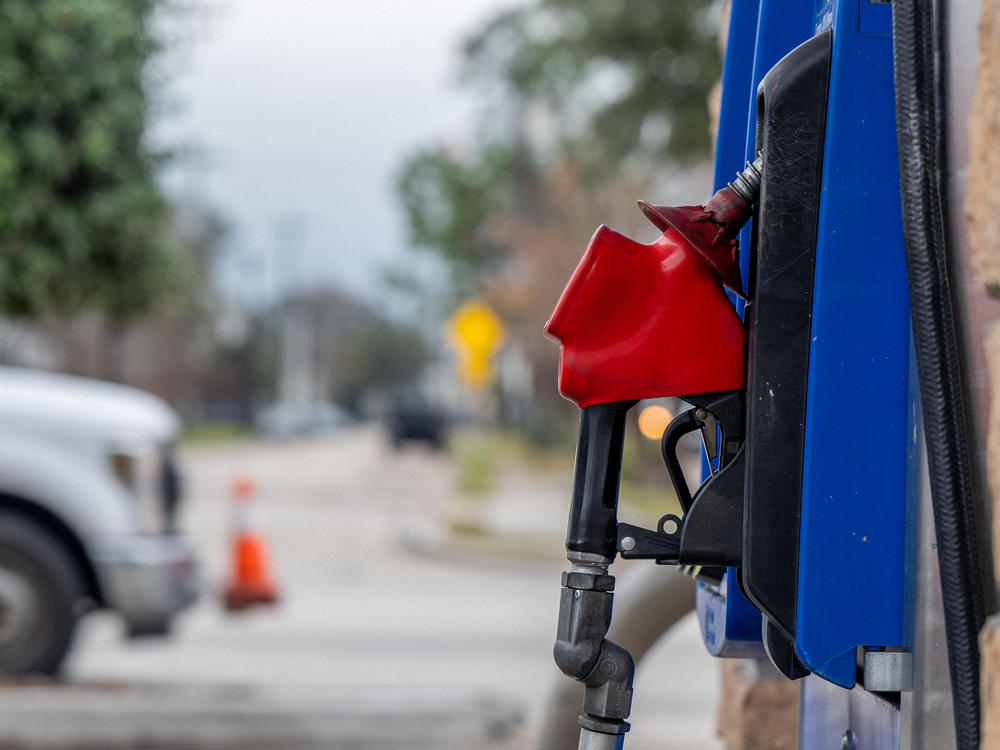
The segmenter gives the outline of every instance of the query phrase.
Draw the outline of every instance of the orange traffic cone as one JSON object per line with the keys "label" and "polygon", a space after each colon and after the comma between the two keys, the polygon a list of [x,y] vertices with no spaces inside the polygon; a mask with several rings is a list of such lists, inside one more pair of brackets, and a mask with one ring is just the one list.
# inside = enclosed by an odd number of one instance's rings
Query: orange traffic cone
{"label": "orange traffic cone", "polygon": [[278,598],[276,586],[270,574],[266,544],[263,538],[253,527],[250,517],[251,504],[256,489],[251,478],[245,475],[238,475],[233,479],[231,492],[235,503],[234,530],[232,541],[232,575],[224,591],[224,605],[227,610],[241,610],[256,604],[267,604],[276,602]]}

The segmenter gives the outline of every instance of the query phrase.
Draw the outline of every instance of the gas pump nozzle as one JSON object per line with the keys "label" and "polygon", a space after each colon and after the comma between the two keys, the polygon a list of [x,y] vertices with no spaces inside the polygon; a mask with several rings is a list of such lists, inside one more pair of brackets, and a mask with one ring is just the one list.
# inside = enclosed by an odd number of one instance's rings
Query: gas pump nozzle
{"label": "gas pump nozzle", "polygon": [[585,745],[582,738],[580,748],[620,748],[629,724],[625,721],[630,711],[634,666],[632,658],[626,650],[605,638],[611,623],[614,577],[607,573],[616,553],[618,488],[624,437],[626,412],[634,402],[615,402],[582,408],[566,546],[571,568],[563,574],[556,642],[554,648],[555,661],[563,672],[586,685],[583,713],[580,718],[582,736],[592,735]]}
{"label": "gas pump nozzle", "polygon": [[[596,231],[544,330],[561,344],[559,382],[561,394],[582,408],[566,546],[570,569],[563,574],[554,658],[561,671],[586,685],[581,725],[580,750],[622,749],[631,705],[634,662],[627,650],[605,638],[611,623],[614,579],[607,570],[620,550],[627,557],[650,557],[675,564],[699,562],[681,559],[684,519],[665,515],[656,532],[618,523],[617,508],[626,413],[639,399],[672,396],[684,397],[696,407],[678,418],[664,436],[664,453],[670,473],[686,516],[697,503],[713,504],[725,516],[725,499],[733,492],[710,494],[711,486],[726,487],[736,474],[721,470],[740,463],[747,346],[742,323],[719,282],[741,295],[736,234],[751,214],[759,187],[761,164],[759,159],[702,207],[657,207],[640,202],[640,208],[664,233],[653,244],[639,244],[603,226]],[[672,452],[680,433],[700,429],[716,458],[717,473],[692,498]]]}

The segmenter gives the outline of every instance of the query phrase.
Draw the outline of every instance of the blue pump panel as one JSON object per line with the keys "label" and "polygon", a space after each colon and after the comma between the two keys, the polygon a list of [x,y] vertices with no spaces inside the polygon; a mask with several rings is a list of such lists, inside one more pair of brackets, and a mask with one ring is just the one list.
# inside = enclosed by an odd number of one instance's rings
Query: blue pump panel
{"label": "blue pump panel", "polygon": [[[861,0],[734,0],[723,79],[723,98],[716,154],[715,188],[722,187],[754,153],[757,85],[779,59],[809,37],[833,29],[833,46],[813,296],[799,536],[798,578],[795,624],[795,653],[807,668],[844,688],[855,685],[857,647],[907,647],[904,625],[904,533],[911,417],[908,289],[901,231],[892,74],[891,5]],[[721,590],[699,585],[698,612],[707,649],[720,657],[759,654],[760,616],[735,586],[735,571],[730,569]],[[750,225],[740,235],[741,248],[751,247]],[[741,256],[745,281],[749,252]]]}
{"label": "blue pump panel", "polygon": [[904,647],[904,547],[910,405],[909,384],[909,302],[900,213],[893,88],[892,45],[884,26],[885,8],[870,8],[867,0],[822,3],[816,14],[816,33],[833,28],[833,52],[816,257],[806,415],[795,642],[796,655],[812,671],[844,688],[855,685],[857,647]]}

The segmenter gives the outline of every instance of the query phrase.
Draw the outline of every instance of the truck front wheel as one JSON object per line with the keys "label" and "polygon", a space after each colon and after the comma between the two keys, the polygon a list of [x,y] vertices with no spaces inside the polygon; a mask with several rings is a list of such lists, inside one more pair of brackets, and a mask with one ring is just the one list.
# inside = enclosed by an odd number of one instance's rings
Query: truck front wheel
{"label": "truck front wheel", "polygon": [[34,673],[57,674],[69,648],[76,623],[75,605],[83,590],[81,577],[74,560],[59,540],[38,523],[17,513],[0,512],[0,674],[15,675]]}

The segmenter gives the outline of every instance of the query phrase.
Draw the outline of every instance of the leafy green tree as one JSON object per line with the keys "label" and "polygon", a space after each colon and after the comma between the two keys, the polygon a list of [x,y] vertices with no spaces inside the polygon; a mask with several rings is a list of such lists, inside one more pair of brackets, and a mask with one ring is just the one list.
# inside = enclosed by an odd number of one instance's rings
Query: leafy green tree
{"label": "leafy green tree", "polygon": [[95,309],[119,320],[146,308],[162,289],[170,268],[166,205],[153,178],[158,159],[143,139],[149,108],[147,65],[159,48],[150,21],[163,0],[4,0],[0,5],[0,312],[22,315]]}
{"label": "leafy green tree", "polygon": [[512,166],[513,157],[509,148],[498,145],[483,148],[468,161],[464,161],[442,150],[429,150],[416,155],[404,166],[398,185],[412,240],[417,247],[430,249],[443,257],[451,273],[452,286],[461,294],[467,293],[481,274],[496,267],[503,250],[490,234],[487,218],[511,210],[513,201]]}
{"label": "leafy green tree", "polygon": [[623,159],[640,156],[661,166],[666,161],[688,161],[705,155],[710,147],[706,95],[720,75],[721,62],[717,44],[719,3],[711,0],[609,0],[584,4],[573,0],[539,0],[533,4],[501,13],[469,38],[464,49],[466,79],[495,91],[499,82],[508,104],[520,102],[519,110],[542,104],[554,115],[551,124],[564,148],[570,150],[578,161],[612,168]]}
{"label": "leafy green tree", "polygon": [[470,36],[463,49],[464,81],[492,97],[474,142],[463,152],[431,147],[415,154],[403,166],[398,186],[414,245],[437,253],[451,269],[454,294],[463,295],[478,287],[509,259],[509,246],[495,227],[505,217],[521,225],[544,226],[563,210],[552,202],[548,176],[570,162],[581,191],[599,191],[599,185],[627,179],[632,184],[661,177],[666,165],[703,159],[710,147],[707,94],[719,76],[721,63],[718,48],[718,2],[711,0],[606,0],[582,3],[571,0],[537,0],[531,4],[499,14]]}

